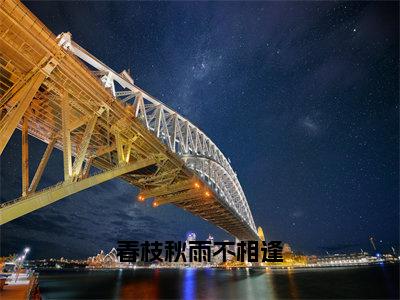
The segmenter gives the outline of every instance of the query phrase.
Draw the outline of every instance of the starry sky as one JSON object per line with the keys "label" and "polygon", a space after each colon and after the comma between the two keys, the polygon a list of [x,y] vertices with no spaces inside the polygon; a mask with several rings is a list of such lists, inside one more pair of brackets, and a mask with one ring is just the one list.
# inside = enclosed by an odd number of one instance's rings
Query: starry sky
{"label": "starry sky", "polygon": [[[371,250],[368,237],[373,236],[382,252],[399,245],[399,179],[398,140],[399,6],[398,2],[205,2],[38,2],[25,3],[55,34],[70,31],[75,41],[117,71],[130,68],[135,83],[179,112],[201,128],[219,147],[231,161],[245,192],[256,224],[262,227],[268,239],[287,241],[295,251],[310,254]],[[85,257],[96,254],[101,249],[108,251],[119,239],[142,240],[184,240],[187,232],[194,231],[203,240],[210,232],[218,241],[229,237],[226,233],[212,225],[171,205],[156,208],[135,201],[137,189],[117,179],[76,194],[1,227],[1,254],[20,251],[26,244],[32,247],[31,257]],[[20,163],[20,145],[21,133],[16,131],[1,158],[1,201],[11,200],[21,194]],[[53,153],[39,189],[62,179],[62,153],[58,150]],[[30,138],[30,163],[32,176],[45,148],[44,144]]]}

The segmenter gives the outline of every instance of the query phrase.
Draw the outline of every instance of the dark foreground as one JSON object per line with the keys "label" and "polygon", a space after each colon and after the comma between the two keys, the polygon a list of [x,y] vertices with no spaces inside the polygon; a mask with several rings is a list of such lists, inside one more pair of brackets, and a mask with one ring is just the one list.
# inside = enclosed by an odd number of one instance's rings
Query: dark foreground
{"label": "dark foreground", "polygon": [[394,299],[399,298],[399,265],[379,265],[364,267],[312,269],[282,270],[258,270],[182,269],[153,269],[119,270],[71,271],[44,271],[40,273],[40,290],[44,299],[112,299],[153,298],[212,299],[259,299],[266,298],[270,299],[291,298],[375,298],[385,298]]}

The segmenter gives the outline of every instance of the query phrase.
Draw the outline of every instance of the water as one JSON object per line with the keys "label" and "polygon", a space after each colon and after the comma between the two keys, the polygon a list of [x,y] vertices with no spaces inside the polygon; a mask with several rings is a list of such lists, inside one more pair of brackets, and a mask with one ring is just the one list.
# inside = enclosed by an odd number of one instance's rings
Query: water
{"label": "water", "polygon": [[68,271],[46,271],[40,272],[40,291],[44,299],[129,299],[136,298],[145,299],[170,298],[193,299],[251,299],[312,298],[387,298],[392,299],[399,298],[399,265],[380,265],[363,267],[285,270],[238,269],[234,270],[210,269],[152,269],[118,270]]}

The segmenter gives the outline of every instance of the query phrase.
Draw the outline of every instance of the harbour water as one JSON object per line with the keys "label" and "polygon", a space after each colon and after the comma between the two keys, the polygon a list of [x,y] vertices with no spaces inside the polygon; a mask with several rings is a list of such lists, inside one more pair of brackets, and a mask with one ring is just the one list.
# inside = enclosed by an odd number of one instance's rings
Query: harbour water
{"label": "harbour water", "polygon": [[229,299],[271,299],[328,298],[375,299],[379,298],[394,299],[399,299],[399,264],[358,267],[278,270],[248,269],[234,269],[230,270],[220,269],[171,269],[101,270],[41,271],[39,278],[40,289],[43,299],[130,299],[134,298],[145,299]]}

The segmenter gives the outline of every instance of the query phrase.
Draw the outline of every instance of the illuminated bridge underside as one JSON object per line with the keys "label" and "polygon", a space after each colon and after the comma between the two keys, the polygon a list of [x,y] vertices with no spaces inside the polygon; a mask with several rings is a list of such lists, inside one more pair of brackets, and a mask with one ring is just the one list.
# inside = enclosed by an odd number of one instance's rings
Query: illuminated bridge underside
{"label": "illuminated bridge underside", "polygon": [[[0,156],[16,128],[22,130],[22,197],[2,204],[0,211],[0,225],[84,189],[116,177],[120,177],[140,189],[139,200],[153,199],[153,206],[171,203],[207,220],[240,239],[257,239],[257,231],[245,196],[235,173],[227,160],[215,144],[198,128],[174,111],[136,86],[127,71],[118,74],[71,40],[71,35],[66,33],[56,37],[31,13],[19,2],[7,0],[0,3]],[[53,148],[63,150],[64,181],[40,191],[36,190]],[[29,174],[28,145],[27,138],[28,134],[48,144],[40,163],[36,168],[35,176],[30,181]],[[95,176],[89,172],[91,165],[102,171]]]}

